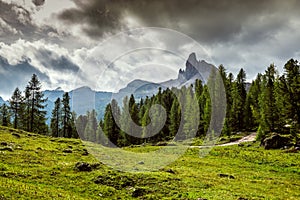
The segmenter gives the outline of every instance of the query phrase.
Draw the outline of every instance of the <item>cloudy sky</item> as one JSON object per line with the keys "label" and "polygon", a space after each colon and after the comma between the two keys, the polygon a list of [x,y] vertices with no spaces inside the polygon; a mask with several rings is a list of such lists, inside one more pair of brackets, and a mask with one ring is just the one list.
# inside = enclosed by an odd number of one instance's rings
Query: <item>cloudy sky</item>
{"label": "cloudy sky", "polygon": [[269,64],[274,63],[280,72],[286,60],[292,58],[299,59],[300,55],[300,1],[294,0],[254,0],[250,1],[224,0],[99,0],[0,0],[0,96],[8,99],[15,87],[24,88],[33,73],[37,74],[42,81],[44,89],[53,89],[60,87],[67,91],[86,84],[96,90],[116,91],[124,86],[133,79],[143,79],[159,82],[172,78],[176,78],[178,70],[184,67],[185,61],[190,53],[196,52],[198,59],[204,59],[216,66],[223,64],[229,72],[236,73],[242,67],[246,70],[249,81],[255,77],[258,72],[263,72]]}

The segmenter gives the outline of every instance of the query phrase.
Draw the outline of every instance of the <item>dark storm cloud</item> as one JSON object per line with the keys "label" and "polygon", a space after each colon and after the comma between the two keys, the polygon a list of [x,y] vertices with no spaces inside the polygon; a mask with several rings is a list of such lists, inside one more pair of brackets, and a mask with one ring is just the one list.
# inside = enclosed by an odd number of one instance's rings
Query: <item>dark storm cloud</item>
{"label": "dark storm cloud", "polygon": [[[150,0],[92,0],[88,1],[84,0],[73,0],[78,8],[67,9],[59,15],[59,18],[70,24],[82,24],[89,25],[82,28],[90,37],[96,38],[101,37],[104,33],[117,31],[125,27],[124,18],[129,16],[138,20],[142,26],[168,27],[180,31],[197,39],[203,42],[211,42],[228,41],[234,37],[238,36],[242,31],[248,31],[245,25],[258,24],[263,26],[258,26],[259,30],[250,36],[255,39],[264,38],[265,30],[282,28],[287,23],[286,18],[297,13],[300,7],[298,1],[293,0],[285,2],[283,1],[261,0],[242,1],[234,0],[222,0],[218,1],[206,0]],[[273,18],[275,14],[278,18]],[[271,25],[268,23],[272,21]]]}
{"label": "dark storm cloud", "polygon": [[45,50],[40,50],[36,52],[36,57],[40,59],[39,60],[43,66],[47,67],[45,68],[56,70],[62,72],[77,72],[79,69],[79,67],[67,58],[64,56],[60,56],[55,53],[51,51],[47,50],[43,49]]}
{"label": "dark storm cloud", "polygon": [[49,83],[50,81],[48,76],[41,72],[33,66],[30,64],[28,59],[21,62],[15,65],[10,65],[6,59],[0,56],[0,77],[1,93],[8,94],[12,94],[13,90],[17,87],[21,88],[26,86],[28,82],[31,78],[32,74],[37,74],[40,80],[44,82]]}
{"label": "dark storm cloud", "polygon": [[45,25],[41,27],[35,24],[32,18],[32,12],[19,5],[12,3],[7,3],[0,0],[0,41],[7,43],[11,43],[20,38],[30,41],[47,38],[50,41],[55,39],[48,37],[48,33],[57,33],[56,29],[52,27]]}
{"label": "dark storm cloud", "polygon": [[45,1],[46,0],[32,0],[32,3],[37,6],[40,6],[44,5]]}

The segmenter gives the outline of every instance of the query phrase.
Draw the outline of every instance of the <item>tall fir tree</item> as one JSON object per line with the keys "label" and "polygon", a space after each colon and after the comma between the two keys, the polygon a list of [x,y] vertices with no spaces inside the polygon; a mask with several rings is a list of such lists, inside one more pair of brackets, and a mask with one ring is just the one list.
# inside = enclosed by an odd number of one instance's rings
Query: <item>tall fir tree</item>
{"label": "tall fir tree", "polygon": [[170,124],[169,129],[170,137],[174,137],[178,132],[180,133],[181,129],[180,131],[181,114],[181,110],[180,105],[177,99],[178,98],[174,99],[172,105],[170,115]]}
{"label": "tall fir tree", "polygon": [[263,85],[261,96],[259,100],[260,100],[260,105],[261,118],[260,120],[261,122],[260,127],[261,125],[261,130],[265,133],[274,132],[277,126],[278,114],[278,112],[276,107],[275,90],[276,72],[276,68],[272,63],[265,72],[264,76]]}
{"label": "tall fir tree", "polygon": [[63,96],[62,103],[62,133],[63,137],[72,138],[72,137],[76,137],[76,130],[73,117],[70,106],[70,100],[69,93],[67,92],[65,92]]}
{"label": "tall fir tree", "polygon": [[96,137],[96,133],[98,126],[97,120],[96,117],[97,115],[95,110],[93,109],[92,111],[88,112],[87,113],[87,123],[85,127],[84,134],[84,139],[87,141],[93,142],[97,142]]}
{"label": "tall fir tree", "polygon": [[291,120],[295,122],[297,125],[297,129],[299,129],[300,123],[300,66],[297,60],[291,59],[284,65],[286,83],[289,95],[289,99],[287,99],[290,103],[292,107],[289,111],[290,112],[289,116]]}
{"label": "tall fir tree", "polygon": [[88,117],[85,115],[81,115],[77,117],[76,120],[75,124],[77,132],[81,139],[86,140],[84,132],[85,132],[85,129],[88,121]]}
{"label": "tall fir tree", "polygon": [[1,105],[0,108],[0,125],[3,126],[10,126],[11,123],[10,118],[11,118],[8,106],[5,103]]}
{"label": "tall fir tree", "polygon": [[57,99],[55,102],[54,108],[52,112],[51,122],[50,126],[51,130],[51,134],[53,137],[57,137],[62,136],[61,133],[61,127],[62,115],[61,104],[61,100],[62,99],[58,98]]}
{"label": "tall fir tree", "polygon": [[113,99],[111,103],[106,106],[104,118],[104,124],[103,122],[104,130],[103,129],[105,135],[106,135],[110,142],[109,145],[113,145],[120,146],[120,141],[122,141],[120,130],[115,121],[114,115],[115,116],[120,116],[120,109],[118,106],[117,101]]}
{"label": "tall fir tree", "polygon": [[27,103],[28,103],[26,108],[28,112],[29,116],[28,131],[42,134],[46,134],[48,132],[48,128],[46,122],[46,111],[44,110],[45,106],[45,103],[47,100],[44,96],[43,92],[41,90],[41,84],[36,74],[33,74],[31,79],[28,84],[26,88],[27,95],[25,96]]}
{"label": "tall fir tree", "polygon": [[18,89],[20,88],[16,88],[14,91],[12,96],[10,100],[9,101],[10,105],[10,109],[13,117],[13,127],[16,129],[21,128],[22,119],[22,115],[24,112],[24,97],[22,96],[22,92]]}
{"label": "tall fir tree", "polygon": [[236,79],[234,83],[232,94],[232,100],[233,98],[232,107],[233,127],[233,131],[241,131],[245,129],[245,112],[246,94],[247,96],[245,85],[246,78],[246,74],[244,70],[242,69],[241,69],[238,74]]}

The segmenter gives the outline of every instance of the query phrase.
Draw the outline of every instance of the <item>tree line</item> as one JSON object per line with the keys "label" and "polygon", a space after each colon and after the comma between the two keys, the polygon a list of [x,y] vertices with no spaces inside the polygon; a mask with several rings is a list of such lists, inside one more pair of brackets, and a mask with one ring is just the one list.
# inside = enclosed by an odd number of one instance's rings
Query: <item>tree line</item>
{"label": "tree line", "polygon": [[[140,99],[135,99],[134,95],[124,98],[121,107],[117,100],[113,99],[106,107],[103,119],[98,122],[96,110],[88,111],[86,115],[75,116],[70,110],[68,93],[64,94],[63,99],[57,99],[52,114],[50,128],[46,127],[44,105],[46,100],[40,90],[41,87],[36,75],[33,75],[24,92],[24,97],[17,87],[10,100],[10,107],[4,104],[0,110],[0,124],[38,133],[49,133],[55,137],[80,137],[85,140],[108,145],[126,146],[133,144],[140,144],[146,142],[153,143],[172,139],[183,140],[192,137],[191,133],[195,133],[195,137],[204,137],[207,132],[214,131],[209,129],[210,126],[221,127],[217,122],[218,114],[212,112],[216,108],[226,109],[226,114],[222,122],[222,129],[218,129],[222,135],[230,136],[245,131],[258,131],[258,139],[263,139],[270,133],[275,132],[289,134],[297,140],[300,127],[300,66],[297,60],[291,59],[284,65],[284,74],[279,74],[275,65],[271,64],[263,73],[259,73],[250,85],[246,83],[246,73],[242,68],[235,78],[232,73],[228,73],[223,65],[219,66],[218,71],[221,78],[221,82],[212,79],[205,84],[198,80],[189,87],[160,89],[156,95]],[[220,85],[224,85],[225,95],[217,98],[227,100],[223,102],[214,100],[214,95],[222,95],[217,92]],[[161,114],[163,106],[166,115]],[[152,132],[158,132],[153,137]],[[11,125],[10,115],[13,119]],[[161,104],[162,107],[154,107]],[[128,134],[134,132],[133,136]]]}
{"label": "tree line", "polygon": [[45,110],[47,98],[45,98],[43,93],[41,90],[41,83],[38,78],[36,74],[33,74],[25,89],[24,93],[18,88],[15,89],[9,101],[9,105],[3,104],[0,108],[0,125],[5,126],[9,126],[14,128],[45,135],[51,135],[57,137],[77,137],[77,133],[75,127],[73,116],[70,107],[69,102],[70,98],[68,94],[69,93],[65,93],[61,102],[59,98],[55,103],[55,108],[52,113],[51,123],[50,130],[46,122],[46,112]]}
{"label": "tree line", "polygon": [[[167,89],[163,91],[160,89],[156,95],[144,99],[136,100],[133,95],[124,98],[122,106],[119,106],[117,101],[113,100],[106,108],[104,118],[97,125],[96,115],[95,111],[88,112],[86,116],[80,116],[76,122],[82,136],[86,140],[101,143],[108,145],[112,143],[119,146],[125,146],[133,144],[140,144],[146,142],[156,142],[169,140],[174,138],[179,139],[185,139],[189,137],[189,133],[196,129],[196,137],[204,137],[211,126],[219,115],[213,113],[213,107],[224,107],[226,110],[226,115],[223,121],[221,132],[222,135],[229,136],[247,131],[258,131],[258,141],[264,138],[270,133],[275,132],[289,134],[297,140],[297,134],[300,128],[300,69],[298,61],[291,59],[284,66],[284,72],[281,76],[273,63],[266,69],[264,73],[259,73],[256,78],[251,84],[246,83],[246,72],[241,68],[235,79],[233,73],[227,73],[223,65],[219,66],[218,70],[225,88],[225,95],[226,103],[212,100],[213,94],[220,87],[220,83],[214,79],[205,84],[198,80],[192,85],[179,89],[175,88]],[[146,137],[155,130],[144,128],[151,122],[154,126],[163,119],[159,114],[161,112],[151,112],[151,107],[157,104],[162,105],[165,109],[167,114],[166,121],[159,133],[152,137]],[[198,103],[199,112],[195,112],[196,108],[195,105],[188,103],[195,99]],[[133,131],[139,132],[138,137],[133,137],[127,134]],[[184,127],[179,126],[183,119]],[[138,125],[134,130],[130,130],[135,126],[134,124]],[[180,135],[175,135],[179,132],[183,133]],[[180,114],[185,111],[183,116]],[[210,85],[214,85],[212,89]]]}

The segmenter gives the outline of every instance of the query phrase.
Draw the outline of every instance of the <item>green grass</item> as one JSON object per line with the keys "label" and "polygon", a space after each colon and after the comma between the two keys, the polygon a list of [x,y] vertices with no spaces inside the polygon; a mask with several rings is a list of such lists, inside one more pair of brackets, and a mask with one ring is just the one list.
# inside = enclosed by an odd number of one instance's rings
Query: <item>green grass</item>
{"label": "green grass", "polygon": [[[134,198],[141,199],[235,199],[243,198],[248,199],[300,199],[300,153],[286,153],[281,150],[273,150],[267,151],[257,145],[259,143],[249,143],[249,145],[240,146],[214,147],[205,158],[199,158],[199,149],[190,149],[173,163],[156,172],[142,172],[132,173],[113,170],[100,162],[91,155],[83,156],[85,147],[80,140],[73,139],[51,138],[12,129],[0,127],[0,142],[6,142],[14,151],[4,150],[4,145],[0,146],[0,199],[130,199]],[[78,172],[74,167],[77,162],[87,162],[91,164],[101,163],[91,172]],[[154,151],[162,147],[144,146],[146,147],[125,148],[128,152],[144,153]],[[72,149],[72,153],[64,153],[64,149]],[[15,137],[13,133],[19,134],[21,138]],[[220,177],[220,174],[230,175],[227,177]],[[173,173],[168,172],[171,168]]]}

